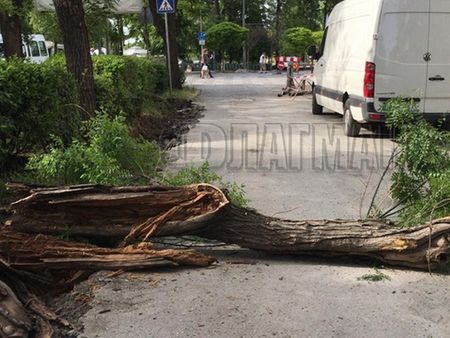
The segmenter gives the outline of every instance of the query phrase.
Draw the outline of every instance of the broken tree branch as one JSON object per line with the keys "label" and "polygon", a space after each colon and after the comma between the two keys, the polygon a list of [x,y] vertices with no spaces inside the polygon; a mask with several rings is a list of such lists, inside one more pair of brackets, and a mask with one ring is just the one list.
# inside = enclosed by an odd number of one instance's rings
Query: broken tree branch
{"label": "broken tree branch", "polygon": [[196,235],[247,248],[280,254],[302,254],[322,256],[364,256],[374,258],[388,264],[423,269],[435,269],[449,261],[450,247],[450,218],[438,220],[428,224],[406,229],[393,226],[388,220],[340,220],[294,221],[265,216],[253,211],[231,205],[223,192],[210,185],[201,184],[184,187],[129,187],[111,188],[99,186],[86,186],[35,190],[30,196],[13,204],[14,215],[12,222],[14,230],[33,233],[60,234],[68,233],[78,236],[125,238],[124,246],[137,239],[168,236]]}
{"label": "broken tree branch", "polygon": [[53,333],[51,322],[58,322],[65,326],[70,326],[67,322],[61,319],[44,305],[36,295],[50,291],[61,291],[88,277],[93,272],[101,270],[136,270],[184,265],[199,266],[207,266],[215,262],[214,258],[193,251],[183,250],[154,250],[150,243],[142,243],[121,248],[113,249],[102,248],[87,244],[63,241],[50,236],[18,233],[14,231],[9,227],[0,227],[0,337],[27,337],[31,330],[31,320],[27,313],[31,313],[37,324],[38,337],[52,337]]}

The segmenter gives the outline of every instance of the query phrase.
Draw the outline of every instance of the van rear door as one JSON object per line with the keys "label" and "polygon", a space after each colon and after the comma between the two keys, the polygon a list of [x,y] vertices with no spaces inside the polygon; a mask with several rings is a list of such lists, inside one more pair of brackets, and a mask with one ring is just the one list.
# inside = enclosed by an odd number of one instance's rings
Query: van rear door
{"label": "van rear door", "polygon": [[431,0],[430,7],[430,25],[429,56],[426,93],[425,108],[425,113],[444,113],[450,111],[450,4],[448,0]]}
{"label": "van rear door", "polygon": [[418,102],[421,112],[425,110],[424,100],[426,91],[427,79],[427,63],[424,58],[428,50],[429,16],[429,0],[410,0],[406,1],[390,0],[384,0],[377,37],[375,59],[376,68],[375,89],[375,104],[379,107],[390,98],[401,96],[413,98]]}

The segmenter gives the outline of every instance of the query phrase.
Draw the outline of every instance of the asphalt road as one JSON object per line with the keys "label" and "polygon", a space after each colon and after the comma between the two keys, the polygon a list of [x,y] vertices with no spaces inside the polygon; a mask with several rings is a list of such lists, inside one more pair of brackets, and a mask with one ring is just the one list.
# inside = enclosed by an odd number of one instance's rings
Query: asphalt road
{"label": "asphalt road", "polygon": [[[106,285],[96,290],[92,309],[83,317],[86,337],[450,337],[450,276],[397,269],[381,269],[391,279],[375,283],[358,279],[365,274],[373,272],[374,262],[336,261],[298,257],[275,257],[233,248],[220,248],[211,251],[221,262],[211,269],[181,270],[128,275],[106,280]],[[205,118],[187,135],[186,144],[173,151],[173,169],[207,160],[212,168],[229,180],[245,184],[252,206],[265,214],[297,219],[351,217],[364,216],[374,190],[396,144],[383,135],[365,129],[361,138],[349,139],[344,136],[341,117],[331,113],[313,117],[310,112],[311,98],[307,96],[294,98],[277,96],[285,81],[282,75],[268,74],[219,74],[213,79],[202,80],[196,75],[188,76],[188,84],[201,89],[199,103],[206,107]],[[377,205],[390,205],[387,181],[381,187]]]}

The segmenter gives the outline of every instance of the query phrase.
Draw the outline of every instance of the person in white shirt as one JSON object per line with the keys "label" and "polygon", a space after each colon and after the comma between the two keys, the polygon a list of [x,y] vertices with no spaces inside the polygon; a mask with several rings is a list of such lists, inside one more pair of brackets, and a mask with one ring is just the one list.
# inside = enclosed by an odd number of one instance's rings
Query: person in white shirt
{"label": "person in white shirt", "polygon": [[266,65],[267,63],[267,58],[265,52],[263,52],[260,57],[259,64],[260,62],[260,73],[266,73],[267,71]]}

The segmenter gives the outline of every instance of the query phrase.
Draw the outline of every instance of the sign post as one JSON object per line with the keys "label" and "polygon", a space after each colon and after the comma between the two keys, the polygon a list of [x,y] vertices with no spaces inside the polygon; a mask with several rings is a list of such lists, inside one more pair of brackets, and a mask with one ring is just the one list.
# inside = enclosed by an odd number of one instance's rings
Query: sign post
{"label": "sign post", "polygon": [[164,14],[165,19],[165,23],[167,54],[167,60],[169,76],[169,85],[170,91],[171,93],[173,89],[172,78],[171,58],[170,49],[169,30],[168,23],[168,14],[176,13],[175,12],[175,0],[156,0],[157,4],[157,12],[161,14]]}

